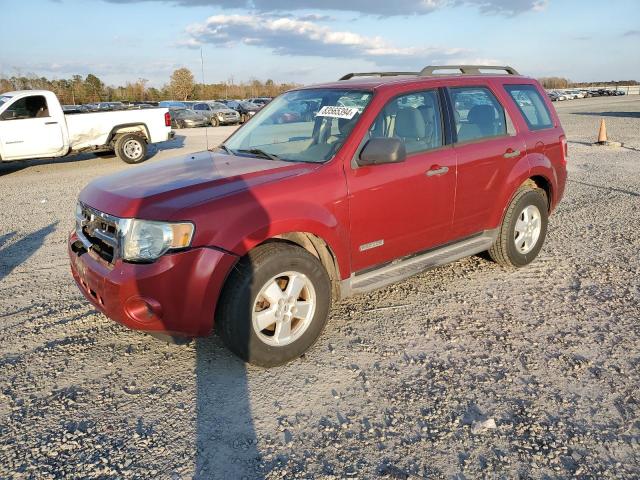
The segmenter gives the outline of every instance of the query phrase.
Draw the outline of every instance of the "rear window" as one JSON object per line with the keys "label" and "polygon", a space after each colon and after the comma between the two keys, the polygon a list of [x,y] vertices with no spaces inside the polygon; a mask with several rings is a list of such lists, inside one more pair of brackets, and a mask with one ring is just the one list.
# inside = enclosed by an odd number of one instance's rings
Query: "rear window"
{"label": "rear window", "polygon": [[530,130],[537,130],[549,128],[553,128],[553,122],[549,111],[546,105],[536,87],[532,85],[505,85],[505,89],[510,95],[523,116]]}

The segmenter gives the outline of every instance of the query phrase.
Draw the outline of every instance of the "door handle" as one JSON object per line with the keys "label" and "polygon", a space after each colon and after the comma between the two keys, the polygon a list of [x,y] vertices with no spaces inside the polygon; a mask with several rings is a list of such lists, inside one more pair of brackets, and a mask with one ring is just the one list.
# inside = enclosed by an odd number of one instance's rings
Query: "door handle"
{"label": "door handle", "polygon": [[449,168],[445,166],[444,167],[440,167],[436,165],[426,172],[426,175],[430,177],[433,176],[437,176],[446,174],[449,170]]}
{"label": "door handle", "polygon": [[45,122],[45,125],[56,125],[59,123],[55,121],[51,121],[49,122]]}
{"label": "door handle", "polygon": [[519,152],[521,151],[516,149],[516,150],[509,148],[503,155],[503,157],[508,159],[510,158],[514,158],[519,156],[521,152]]}

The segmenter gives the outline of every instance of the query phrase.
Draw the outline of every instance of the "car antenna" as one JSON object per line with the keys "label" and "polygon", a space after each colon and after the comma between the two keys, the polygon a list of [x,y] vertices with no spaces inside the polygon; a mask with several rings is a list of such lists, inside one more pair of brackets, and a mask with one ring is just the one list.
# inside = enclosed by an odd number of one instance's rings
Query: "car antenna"
{"label": "car antenna", "polygon": [[[200,47],[201,67],[201,75],[203,89],[205,85],[204,70],[203,51],[202,47]],[[208,130],[209,126],[208,123],[205,127],[206,147],[207,151],[209,151],[209,147]]]}

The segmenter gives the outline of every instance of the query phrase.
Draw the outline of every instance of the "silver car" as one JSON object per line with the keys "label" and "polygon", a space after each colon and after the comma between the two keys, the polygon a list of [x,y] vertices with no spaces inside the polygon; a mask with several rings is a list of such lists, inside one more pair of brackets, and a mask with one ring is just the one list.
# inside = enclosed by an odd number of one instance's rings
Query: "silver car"
{"label": "silver car", "polygon": [[208,102],[194,102],[191,108],[209,119],[210,123],[213,127],[220,125],[236,124],[240,122],[240,116],[238,112],[221,103],[210,101]]}

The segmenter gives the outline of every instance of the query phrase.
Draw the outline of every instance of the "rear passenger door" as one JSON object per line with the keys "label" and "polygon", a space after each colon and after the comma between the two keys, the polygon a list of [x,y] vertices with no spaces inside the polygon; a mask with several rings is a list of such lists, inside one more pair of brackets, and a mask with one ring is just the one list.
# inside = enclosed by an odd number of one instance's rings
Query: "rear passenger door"
{"label": "rear passenger door", "polygon": [[352,269],[358,271],[442,244],[449,239],[454,204],[456,184],[456,160],[452,147],[445,142],[440,96],[437,88],[403,95],[391,99],[379,113],[362,142],[362,146],[372,137],[394,137],[403,140],[408,155],[404,162],[369,166],[352,165],[346,172],[350,198]]}
{"label": "rear passenger door", "polygon": [[502,105],[488,86],[461,86],[448,89],[449,97],[454,119],[455,149],[458,161],[458,176],[456,201],[452,231],[452,239],[460,239],[485,230],[497,228],[489,222],[497,208],[503,208],[496,203],[500,190],[515,162],[519,161],[525,154],[525,143],[516,133],[510,118]]}

